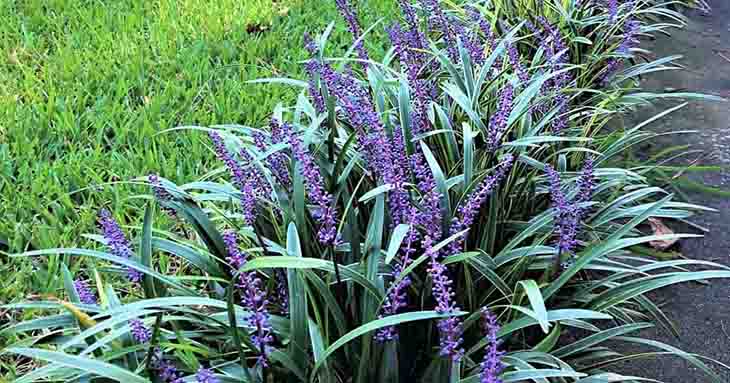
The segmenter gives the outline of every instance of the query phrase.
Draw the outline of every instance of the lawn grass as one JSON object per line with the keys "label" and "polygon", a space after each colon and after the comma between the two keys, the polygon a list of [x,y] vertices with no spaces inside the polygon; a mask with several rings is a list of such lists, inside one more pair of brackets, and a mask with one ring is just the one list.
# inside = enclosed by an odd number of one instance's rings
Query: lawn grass
{"label": "lawn grass", "polygon": [[[339,17],[332,1],[219,0],[214,2],[162,0],[83,1],[79,0],[15,1],[0,2],[0,218],[0,240],[12,250],[78,245],[79,234],[91,231],[99,207],[108,206],[129,223],[136,223],[138,201],[128,198],[136,192],[132,185],[101,186],[154,172],[178,182],[187,182],[207,172],[213,161],[205,140],[193,132],[158,133],[175,126],[229,123],[263,125],[275,104],[295,97],[295,90],[287,87],[246,84],[247,80],[272,76],[302,77],[299,61],[307,57],[301,47],[304,30],[320,31]],[[374,0],[361,3],[365,25],[376,19],[378,14],[394,15],[395,3],[391,0]],[[335,41],[345,48],[350,40],[339,22]]]}
{"label": "lawn grass", "polygon": [[[80,235],[95,231],[94,225],[99,207],[108,206],[125,225],[137,225],[140,221],[140,200],[132,198],[142,190],[137,185],[108,183],[127,181],[154,171],[179,183],[192,181],[217,165],[204,137],[194,131],[159,133],[180,125],[209,125],[227,123],[264,125],[276,103],[290,101],[298,90],[283,86],[246,84],[247,80],[275,76],[303,77],[300,61],[307,57],[301,45],[304,31],[319,32],[338,17],[333,1],[220,0],[211,2],[195,0],[57,0],[35,1],[8,0],[0,2],[0,273],[6,276],[0,287],[0,304],[27,298],[28,292],[52,293],[61,287],[46,265],[8,259],[3,253],[35,248],[88,246]],[[361,1],[362,20],[367,26],[383,15],[396,15],[394,0]],[[332,34],[340,52],[347,48],[351,40],[340,22]],[[0,322],[10,318],[0,310]]]}

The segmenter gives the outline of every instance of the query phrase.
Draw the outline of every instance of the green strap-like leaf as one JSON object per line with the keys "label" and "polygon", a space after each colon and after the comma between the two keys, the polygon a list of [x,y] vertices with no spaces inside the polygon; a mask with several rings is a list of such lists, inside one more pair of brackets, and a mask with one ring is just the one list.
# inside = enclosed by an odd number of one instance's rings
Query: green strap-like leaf
{"label": "green strap-like leaf", "polygon": [[104,377],[126,383],[149,383],[149,380],[115,365],[103,362],[93,359],[80,357],[59,352],[28,348],[10,348],[6,350],[8,352],[24,356],[30,358],[58,364],[94,375]]}
{"label": "green strap-like leaf", "polygon": [[[304,258],[285,256],[267,256],[265,257],[259,257],[247,262],[241,271],[249,271],[261,269],[274,268],[299,269],[320,269],[334,274],[334,262],[315,258]],[[348,267],[343,265],[339,265],[339,269],[343,277],[351,279],[365,288],[369,292],[379,298],[381,295],[377,288],[371,283],[361,274]]]}
{"label": "green strap-like leaf", "polygon": [[360,326],[356,328],[337,340],[329,347],[325,351],[322,355],[322,359],[316,364],[311,375],[310,382],[314,383],[316,381],[317,371],[323,364],[327,357],[349,342],[363,335],[384,327],[393,326],[404,323],[422,320],[464,315],[467,313],[459,312],[452,314],[442,314],[435,311],[420,311],[418,312],[413,312],[398,314],[375,320]]}
{"label": "green strap-like leaf", "polygon": [[524,281],[521,281],[517,284],[524,289],[528,297],[528,299],[536,316],[536,319],[544,332],[548,334],[550,325],[548,321],[548,317],[547,310],[544,303],[544,299],[540,290],[537,284],[534,280],[528,280]]}

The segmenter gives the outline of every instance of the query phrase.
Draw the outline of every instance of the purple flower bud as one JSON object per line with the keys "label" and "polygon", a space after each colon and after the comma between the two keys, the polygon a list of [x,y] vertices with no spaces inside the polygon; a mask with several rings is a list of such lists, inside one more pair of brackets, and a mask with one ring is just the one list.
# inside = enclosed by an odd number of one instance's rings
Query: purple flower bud
{"label": "purple flower bud", "polygon": [[80,279],[76,279],[73,283],[75,289],[79,297],[81,303],[90,305],[97,304],[97,299],[95,294],[90,288],[85,280]]}
{"label": "purple flower bud", "polygon": [[219,383],[219,379],[215,377],[215,376],[212,370],[201,367],[197,372],[196,375],[196,382],[199,383]]}
{"label": "purple flower bud", "polygon": [[[130,244],[116,221],[107,209],[102,209],[99,214],[99,221],[106,244],[107,247],[112,254],[121,258],[130,259],[133,254]],[[142,273],[130,267],[131,268],[127,268],[127,278],[133,282],[139,282],[142,277]]]}
{"label": "purple flower bud", "polygon": [[288,314],[289,309],[288,285],[286,273],[280,271],[275,273],[275,279],[277,297],[276,297],[282,309],[282,314]]}
{"label": "purple flower bud", "polygon": [[418,152],[411,157],[413,172],[418,183],[417,185],[418,189],[421,194],[421,208],[416,219],[416,224],[422,226],[427,234],[433,238],[440,238],[442,234],[441,227],[443,216],[440,204],[441,196],[430,168],[423,157],[422,153]]}
{"label": "purple flower bud", "polygon": [[145,343],[150,341],[152,337],[152,333],[151,329],[147,328],[141,320],[137,319],[133,319],[128,322],[130,327],[132,336],[135,341],[139,343]]}
{"label": "purple flower bud", "polygon": [[[401,308],[407,307],[407,292],[408,288],[411,284],[411,279],[406,276],[401,279],[399,283],[391,286],[382,307],[379,318],[397,314]],[[376,334],[375,339],[381,343],[397,339],[398,337],[397,330],[394,325],[380,329]],[[404,259],[405,262],[395,265],[393,272],[393,278],[397,280],[401,275],[406,267],[410,264],[410,259]]]}
{"label": "purple flower bud", "polygon": [[481,362],[480,383],[501,383],[502,381],[498,376],[504,368],[504,364],[501,360],[504,355],[503,351],[499,350],[499,346],[501,342],[497,337],[500,327],[495,316],[485,307],[481,310],[484,322],[484,326],[488,343],[485,355],[483,361]]}

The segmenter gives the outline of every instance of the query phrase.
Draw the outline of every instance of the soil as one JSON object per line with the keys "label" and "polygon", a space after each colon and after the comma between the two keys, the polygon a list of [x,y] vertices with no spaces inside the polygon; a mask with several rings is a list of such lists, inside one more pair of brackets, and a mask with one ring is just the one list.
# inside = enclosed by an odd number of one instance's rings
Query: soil
{"label": "soil", "polygon": [[[710,0],[711,13],[688,12],[688,26],[682,30],[674,30],[671,36],[660,36],[647,47],[657,58],[680,53],[684,57],[679,61],[686,70],[656,73],[643,80],[642,87],[653,90],[680,89],[684,91],[716,95],[730,99],[730,0]],[[681,336],[679,340],[660,330],[652,330],[642,334],[690,352],[705,356],[730,365],[730,280],[713,280],[710,285],[686,284],[665,289],[653,296],[662,302],[662,309],[676,324]],[[659,145],[689,145],[703,155],[702,163],[724,165],[726,170],[691,175],[693,180],[707,186],[712,186],[730,192],[730,102],[692,101],[687,107],[652,125],[650,129],[658,131],[697,130],[696,134],[675,136]],[[687,257],[730,265],[730,198],[701,192],[688,192],[689,201],[717,209],[717,213],[705,213],[691,220],[709,230],[703,238],[681,241],[681,252]],[[679,358],[663,358],[640,360],[626,365],[623,372],[629,375],[647,377],[670,383],[710,382],[710,378],[697,368]],[[680,103],[676,100],[657,103],[638,111],[635,120],[640,121]],[[706,360],[726,382],[730,382],[730,371]]]}

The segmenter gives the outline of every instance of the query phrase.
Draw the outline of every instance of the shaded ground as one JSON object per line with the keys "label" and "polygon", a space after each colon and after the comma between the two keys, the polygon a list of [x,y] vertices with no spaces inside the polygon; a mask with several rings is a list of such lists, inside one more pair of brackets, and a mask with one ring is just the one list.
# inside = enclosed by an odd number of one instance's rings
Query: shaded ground
{"label": "shaded ground", "polygon": [[[681,62],[688,70],[662,73],[647,79],[642,85],[652,90],[672,88],[717,95],[730,99],[730,0],[709,0],[713,9],[711,14],[690,13],[688,27],[684,30],[674,32],[672,37],[661,37],[654,42],[651,50],[659,57],[675,54],[683,54]],[[656,332],[651,334],[654,338],[691,352],[697,353],[730,365],[730,280],[715,280],[711,286],[688,284],[662,291],[658,298],[664,302],[663,310],[677,325],[682,338],[678,341],[667,334]],[[702,150],[709,158],[702,162],[730,166],[730,103],[694,102],[681,111],[653,126],[657,130],[698,130],[699,134],[675,137],[665,145],[689,144],[692,149]],[[693,221],[710,230],[704,238],[682,242],[682,253],[692,258],[730,264],[730,198],[691,191],[688,195],[691,201],[718,209],[717,214],[706,214]],[[635,363],[626,372],[636,376],[650,377],[669,383],[705,382],[710,380],[701,371],[679,359],[664,358],[660,360],[648,360]],[[730,169],[718,173],[694,175],[694,180],[705,185],[730,190]],[[675,103],[658,104],[639,113],[643,118],[658,112]],[[726,382],[730,382],[730,371],[717,367],[717,371]]]}

